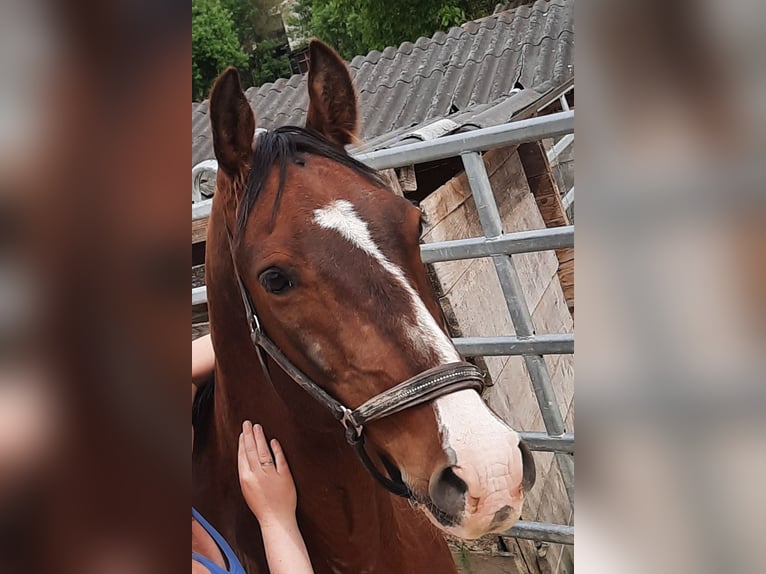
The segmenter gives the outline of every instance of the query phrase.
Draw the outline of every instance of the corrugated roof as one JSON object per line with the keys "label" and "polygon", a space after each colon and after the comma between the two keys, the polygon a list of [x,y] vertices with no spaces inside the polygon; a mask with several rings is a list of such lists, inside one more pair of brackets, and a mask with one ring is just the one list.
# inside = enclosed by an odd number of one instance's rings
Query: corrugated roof
{"label": "corrugated roof", "polygon": [[[430,39],[425,38],[354,58],[349,66],[359,97],[361,121],[361,140],[365,142],[440,118],[502,101],[520,88],[531,88],[539,93],[564,83],[574,76],[574,0],[538,0],[443,32],[438,32]],[[246,95],[256,113],[258,126],[269,129],[284,125],[303,125],[308,102],[305,74],[246,90]],[[192,164],[214,157],[206,102],[192,104]]]}

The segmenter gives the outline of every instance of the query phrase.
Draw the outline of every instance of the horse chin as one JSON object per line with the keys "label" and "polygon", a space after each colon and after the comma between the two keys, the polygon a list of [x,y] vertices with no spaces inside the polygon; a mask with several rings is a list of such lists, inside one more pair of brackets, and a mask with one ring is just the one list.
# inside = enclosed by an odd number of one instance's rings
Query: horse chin
{"label": "horse chin", "polygon": [[460,522],[456,519],[445,521],[443,516],[439,516],[438,519],[430,510],[423,510],[430,522],[442,532],[463,540],[475,540],[486,534],[486,531],[474,532],[466,530]]}
{"label": "horse chin", "polygon": [[453,516],[442,511],[435,506],[429,497],[421,497],[417,496],[411,501],[411,505],[422,512],[435,527],[442,531],[456,536],[455,531],[461,529],[462,516]]}
{"label": "horse chin", "polygon": [[421,498],[412,504],[424,513],[431,523],[440,530],[445,533],[464,540],[474,540],[490,534],[501,534],[511,528],[519,518],[519,513],[514,513],[510,508],[506,511],[496,513],[492,520],[479,520],[474,516],[467,516],[464,512],[457,516],[451,516],[436,508],[428,498]]}

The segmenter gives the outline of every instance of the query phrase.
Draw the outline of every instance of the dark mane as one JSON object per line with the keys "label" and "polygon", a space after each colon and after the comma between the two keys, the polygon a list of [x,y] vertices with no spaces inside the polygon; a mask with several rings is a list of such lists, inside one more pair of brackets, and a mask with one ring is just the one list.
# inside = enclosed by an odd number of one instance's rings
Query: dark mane
{"label": "dark mane", "polygon": [[277,164],[279,168],[279,186],[273,209],[273,217],[276,216],[283,191],[288,166],[303,154],[311,154],[326,158],[352,170],[375,184],[384,185],[376,171],[350,156],[340,147],[330,142],[314,131],[294,126],[285,126],[262,133],[257,137],[254,149],[252,165],[244,194],[238,212],[238,229],[240,233],[244,228],[255,203],[263,188],[272,168]]}
{"label": "dark mane", "polygon": [[214,402],[215,380],[214,376],[207,382],[197,389],[192,406],[192,425],[194,429],[194,436],[193,453],[199,452],[203,447],[207,437],[212,418]]}

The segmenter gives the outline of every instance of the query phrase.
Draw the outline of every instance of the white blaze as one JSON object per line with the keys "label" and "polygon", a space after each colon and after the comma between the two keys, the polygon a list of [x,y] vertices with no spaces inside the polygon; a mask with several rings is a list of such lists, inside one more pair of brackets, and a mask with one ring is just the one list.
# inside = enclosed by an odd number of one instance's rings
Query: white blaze
{"label": "white blaze", "polygon": [[351,203],[346,200],[335,200],[325,207],[314,211],[314,220],[320,227],[336,231],[348,241],[378,262],[408,294],[415,316],[415,323],[404,320],[406,334],[415,347],[421,349],[425,348],[434,351],[442,364],[461,360],[458,353],[429,311],[420,297],[410,284],[401,268],[390,261],[372,239],[367,223],[359,217]]}

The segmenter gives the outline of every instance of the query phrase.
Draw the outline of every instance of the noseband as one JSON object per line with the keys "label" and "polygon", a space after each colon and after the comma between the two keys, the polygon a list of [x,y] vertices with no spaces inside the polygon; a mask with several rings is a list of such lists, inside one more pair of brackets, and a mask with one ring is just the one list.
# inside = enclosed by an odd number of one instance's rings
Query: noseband
{"label": "noseband", "polygon": [[237,281],[244,305],[251,339],[266,378],[273,385],[264,352],[270,357],[305,391],[319,403],[326,407],[344,428],[347,442],[352,445],[361,461],[369,472],[381,485],[392,493],[405,498],[411,498],[412,494],[395,466],[384,457],[380,457],[391,479],[378,470],[366,451],[363,431],[365,425],[448,394],[467,389],[473,389],[480,393],[486,386],[484,374],[475,366],[466,362],[455,362],[434,367],[374,396],[355,409],[350,409],[334,398],[302,372],[293,362],[289,360],[265,333],[256,312],[255,307],[237,269],[231,235],[227,229],[231,254]]}

